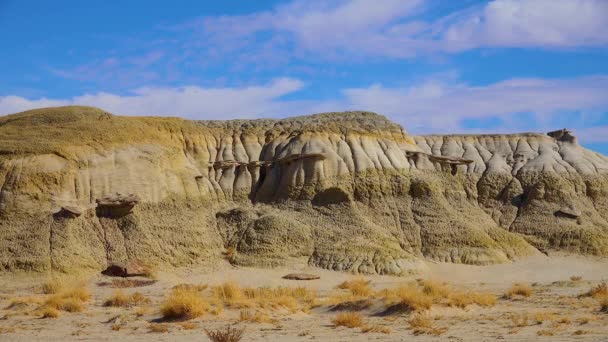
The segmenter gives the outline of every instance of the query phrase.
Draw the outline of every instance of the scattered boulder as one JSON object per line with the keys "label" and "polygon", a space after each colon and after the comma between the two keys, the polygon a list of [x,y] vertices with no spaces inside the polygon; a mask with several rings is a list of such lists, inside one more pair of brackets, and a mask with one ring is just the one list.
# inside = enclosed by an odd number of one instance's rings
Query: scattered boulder
{"label": "scattered boulder", "polygon": [[565,206],[556,212],[556,216],[566,217],[569,218],[574,219],[578,218],[583,214],[580,210],[573,206]]}
{"label": "scattered boulder", "polygon": [[142,262],[138,260],[131,260],[123,263],[117,262],[111,263],[105,270],[101,272],[103,275],[115,277],[124,277],[145,276],[150,273],[150,268]]}
{"label": "scattered boulder", "polygon": [[282,277],[283,279],[294,280],[315,280],[320,279],[320,276],[310,274],[298,273],[291,273],[293,274],[288,274]]}
{"label": "scattered boulder", "polygon": [[140,200],[138,196],[134,194],[124,195],[117,193],[112,195],[101,198],[96,200],[97,206],[96,213],[97,211],[97,216],[102,217],[118,218],[129,214],[134,206],[139,203]]}
{"label": "scattered boulder", "polygon": [[80,208],[72,206],[64,206],[57,212],[53,215],[54,217],[71,218],[75,218],[80,216],[84,213],[83,212]]}

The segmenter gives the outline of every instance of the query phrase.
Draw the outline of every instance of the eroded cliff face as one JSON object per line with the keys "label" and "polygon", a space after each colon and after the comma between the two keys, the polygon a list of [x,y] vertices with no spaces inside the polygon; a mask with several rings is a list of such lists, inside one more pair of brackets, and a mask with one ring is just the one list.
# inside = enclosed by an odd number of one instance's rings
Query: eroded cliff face
{"label": "eroded cliff face", "polygon": [[237,252],[232,262],[243,265],[276,266],[293,257],[307,257],[312,266],[362,273],[403,274],[423,268],[425,260],[475,264],[498,263],[552,248],[585,254],[608,255],[608,158],[582,148],[568,131],[539,134],[411,137],[399,126],[376,114],[358,112],[332,113],[287,119],[215,122],[197,122],[171,118],[142,118],[114,116],[95,108],[65,107],[35,110],[0,118],[0,264],[3,269],[59,270],[102,269],[110,262],[136,258],[152,263],[178,266],[219,260],[225,247],[234,247]]}

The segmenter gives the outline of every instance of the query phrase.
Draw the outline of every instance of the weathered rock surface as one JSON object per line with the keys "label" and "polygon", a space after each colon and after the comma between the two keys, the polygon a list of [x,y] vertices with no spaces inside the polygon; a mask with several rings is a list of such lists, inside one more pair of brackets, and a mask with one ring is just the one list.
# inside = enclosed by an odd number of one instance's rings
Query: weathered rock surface
{"label": "weathered rock surface", "polygon": [[551,248],[586,254],[608,256],[608,158],[581,147],[570,131],[563,130],[547,134],[410,136],[399,126],[378,115],[364,112],[331,113],[279,120],[190,121],[174,118],[115,116],[88,106],[38,109],[0,118],[0,268],[11,271],[15,269],[68,271],[85,268],[103,270],[110,264],[136,259],[149,263],[179,266],[220,260],[223,249],[231,247],[237,251],[232,260],[240,265],[277,266],[289,258],[307,257],[311,266],[358,273],[403,274],[424,268],[426,260],[482,265],[503,262]]}

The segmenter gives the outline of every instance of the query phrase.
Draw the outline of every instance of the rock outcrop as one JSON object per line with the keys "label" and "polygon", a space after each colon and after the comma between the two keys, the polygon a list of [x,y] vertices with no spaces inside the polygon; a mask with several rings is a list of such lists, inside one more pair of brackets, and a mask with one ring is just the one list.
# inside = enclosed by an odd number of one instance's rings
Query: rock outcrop
{"label": "rock outcrop", "polygon": [[290,258],[308,257],[309,264],[332,270],[399,275],[423,268],[427,260],[480,265],[503,262],[549,249],[604,256],[608,255],[608,158],[581,147],[567,129],[547,134],[410,136],[401,127],[376,114],[363,112],[331,113],[277,120],[190,121],[173,118],[115,116],[90,107],[64,107],[34,110],[0,118],[0,267],[5,270],[46,270],[105,269],[108,265],[136,259],[150,263],[176,266],[219,261],[225,248],[233,249],[232,262],[243,265],[278,266]]}

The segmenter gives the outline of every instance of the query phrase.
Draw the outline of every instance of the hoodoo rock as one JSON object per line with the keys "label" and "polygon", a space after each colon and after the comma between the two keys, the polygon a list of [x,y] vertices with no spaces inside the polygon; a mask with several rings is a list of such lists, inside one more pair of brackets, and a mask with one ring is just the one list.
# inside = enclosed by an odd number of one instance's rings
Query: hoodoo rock
{"label": "hoodoo rock", "polygon": [[176,118],[116,116],[91,107],[62,107],[33,110],[0,118],[0,268],[7,271],[19,269],[41,271],[103,270],[117,261],[141,260],[151,264],[174,266],[220,261],[225,248],[235,251],[231,260],[235,264],[274,267],[294,258],[307,258],[309,265],[332,270],[371,274],[406,274],[424,268],[426,260],[481,265],[505,262],[550,249],[608,257],[608,158],[580,146],[571,131],[562,130],[545,134],[409,136],[400,126],[379,115],[366,112],[330,113],[276,120],[189,121]]}

